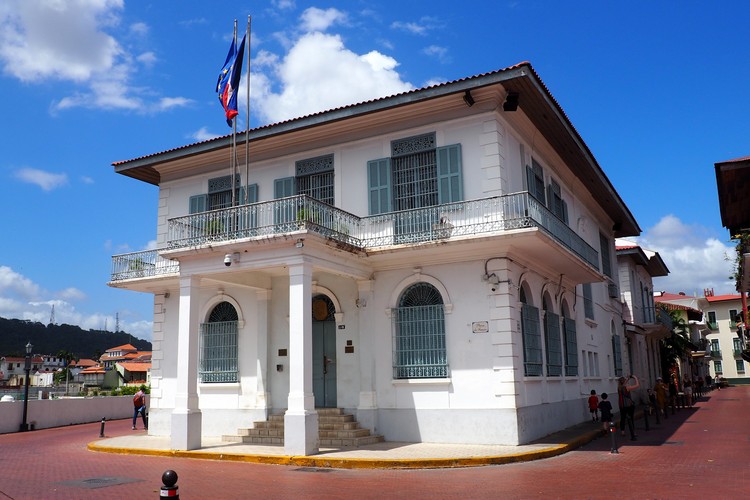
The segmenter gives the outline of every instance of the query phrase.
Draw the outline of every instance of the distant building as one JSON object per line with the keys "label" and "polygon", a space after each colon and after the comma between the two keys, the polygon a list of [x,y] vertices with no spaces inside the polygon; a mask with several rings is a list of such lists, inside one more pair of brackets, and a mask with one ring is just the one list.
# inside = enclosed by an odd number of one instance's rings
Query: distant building
{"label": "distant building", "polygon": [[705,296],[708,303],[706,311],[707,324],[710,330],[706,337],[708,341],[707,350],[710,354],[710,373],[712,377],[719,376],[727,379],[729,384],[750,384],[750,373],[748,369],[748,362],[742,358],[743,345],[739,333],[745,327],[741,316],[742,306],[742,296],[737,294],[731,295]]}

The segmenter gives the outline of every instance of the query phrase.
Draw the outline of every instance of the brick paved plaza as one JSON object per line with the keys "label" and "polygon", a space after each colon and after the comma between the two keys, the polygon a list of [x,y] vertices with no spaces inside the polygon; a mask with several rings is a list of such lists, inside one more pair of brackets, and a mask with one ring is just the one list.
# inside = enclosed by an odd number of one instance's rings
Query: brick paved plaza
{"label": "brick paved plaza", "polygon": [[[648,432],[641,418],[637,423],[638,441],[622,440],[619,454],[611,454],[609,437],[600,437],[575,450],[556,457],[510,464],[456,468],[392,470],[374,469],[345,469],[241,463],[228,461],[91,452],[86,445],[99,440],[99,423],[21,433],[0,435],[0,499],[158,498],[162,472],[170,468],[177,472],[180,497],[184,499],[301,498],[641,498],[686,498],[719,499],[746,498],[750,477],[750,387],[742,386],[711,392],[690,409],[681,409],[657,425],[652,416]],[[128,419],[106,423],[106,437],[133,435]],[[582,432],[588,432],[587,427],[577,427]]]}

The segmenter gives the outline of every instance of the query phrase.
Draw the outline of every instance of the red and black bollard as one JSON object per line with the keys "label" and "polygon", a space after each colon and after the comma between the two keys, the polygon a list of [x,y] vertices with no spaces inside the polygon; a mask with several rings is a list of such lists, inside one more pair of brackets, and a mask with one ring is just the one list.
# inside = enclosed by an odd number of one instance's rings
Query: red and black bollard
{"label": "red and black bollard", "polygon": [[616,443],[616,425],[614,422],[610,422],[609,425],[609,431],[611,439],[611,454],[619,454]]}
{"label": "red and black bollard", "polygon": [[168,470],[163,473],[162,477],[162,481],[163,485],[160,490],[160,498],[169,498],[179,500],[179,493],[177,483],[178,476],[176,472],[172,470]]}
{"label": "red and black bollard", "polygon": [[106,417],[103,417],[101,421],[100,432],[100,438],[104,438],[105,436],[105,425]]}

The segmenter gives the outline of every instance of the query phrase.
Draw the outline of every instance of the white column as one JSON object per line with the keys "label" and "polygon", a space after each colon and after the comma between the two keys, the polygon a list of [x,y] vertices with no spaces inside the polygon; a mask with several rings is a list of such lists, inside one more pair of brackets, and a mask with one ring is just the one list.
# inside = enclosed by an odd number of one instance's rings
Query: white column
{"label": "white column", "polygon": [[260,408],[267,409],[270,398],[268,383],[268,333],[269,329],[268,312],[271,290],[260,290],[256,292],[257,304],[257,359],[256,378],[257,382],[256,387],[256,400],[255,404],[256,408]]}
{"label": "white column", "polygon": [[289,375],[290,379],[289,386],[288,407],[285,417],[285,428],[284,435],[285,453],[289,455],[308,455],[317,454],[319,445],[318,430],[318,416],[315,410],[312,382],[312,310],[311,306],[312,270],[310,263],[304,262],[289,266]]}
{"label": "white column", "polygon": [[202,420],[197,393],[199,334],[199,325],[200,321],[198,308],[199,278],[191,276],[180,277],[180,288],[177,355],[178,362],[176,391],[175,396],[175,407],[172,413],[171,448],[177,450],[186,450],[199,449],[201,445]]}

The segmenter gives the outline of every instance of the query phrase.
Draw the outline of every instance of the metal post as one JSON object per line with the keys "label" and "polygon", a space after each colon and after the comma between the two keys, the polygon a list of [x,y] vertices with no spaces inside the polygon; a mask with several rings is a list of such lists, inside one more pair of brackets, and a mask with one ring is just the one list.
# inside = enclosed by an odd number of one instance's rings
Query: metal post
{"label": "metal post", "polygon": [[162,481],[163,485],[160,490],[160,498],[169,498],[179,500],[179,492],[178,487],[176,484],[178,477],[177,473],[172,470],[168,470],[163,473],[162,477]]}
{"label": "metal post", "polygon": [[23,432],[27,431],[29,430],[27,422],[28,402],[30,370],[31,370],[31,351],[33,347],[30,342],[26,344],[25,366],[24,368],[26,377],[25,380],[25,391],[23,412],[23,416],[19,431]]}
{"label": "metal post", "polygon": [[106,417],[103,417],[101,421],[100,434],[99,438],[104,438],[105,436],[105,427]]}
{"label": "metal post", "polygon": [[614,422],[610,422],[609,425],[609,431],[611,439],[611,454],[619,454],[616,443],[616,425]]}

